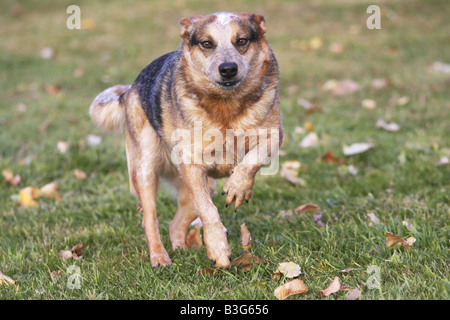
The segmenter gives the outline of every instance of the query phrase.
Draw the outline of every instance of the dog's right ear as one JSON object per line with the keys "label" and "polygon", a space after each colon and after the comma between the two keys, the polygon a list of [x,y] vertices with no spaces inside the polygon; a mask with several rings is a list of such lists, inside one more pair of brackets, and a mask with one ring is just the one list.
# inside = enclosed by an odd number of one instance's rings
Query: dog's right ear
{"label": "dog's right ear", "polygon": [[183,18],[179,20],[179,22],[181,26],[180,36],[186,41],[189,41],[190,37],[191,34],[194,28],[194,21],[195,17],[189,17],[187,18]]}

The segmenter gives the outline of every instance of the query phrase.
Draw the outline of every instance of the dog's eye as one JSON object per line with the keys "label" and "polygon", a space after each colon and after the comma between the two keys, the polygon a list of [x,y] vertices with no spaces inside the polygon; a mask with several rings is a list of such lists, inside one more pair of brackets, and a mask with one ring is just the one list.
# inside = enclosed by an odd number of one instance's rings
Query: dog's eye
{"label": "dog's eye", "polygon": [[239,46],[244,46],[248,43],[248,39],[243,38],[239,38],[241,39],[238,39],[237,44]]}
{"label": "dog's eye", "polygon": [[207,48],[205,49],[209,49],[213,47],[213,43],[210,41],[203,41],[205,42],[201,42],[202,47]]}

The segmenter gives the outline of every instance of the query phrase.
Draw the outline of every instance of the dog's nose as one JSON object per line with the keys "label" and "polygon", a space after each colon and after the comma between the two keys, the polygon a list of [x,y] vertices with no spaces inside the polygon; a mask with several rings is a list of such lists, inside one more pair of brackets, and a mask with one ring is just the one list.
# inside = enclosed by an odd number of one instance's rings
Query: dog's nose
{"label": "dog's nose", "polygon": [[237,73],[238,71],[238,67],[236,63],[222,63],[219,67],[219,71],[221,75],[225,78],[230,78],[234,77]]}

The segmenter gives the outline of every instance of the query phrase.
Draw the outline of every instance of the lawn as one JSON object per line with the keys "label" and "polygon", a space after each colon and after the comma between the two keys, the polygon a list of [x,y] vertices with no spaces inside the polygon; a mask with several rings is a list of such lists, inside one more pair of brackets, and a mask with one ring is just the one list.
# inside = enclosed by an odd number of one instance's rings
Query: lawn
{"label": "lawn", "polygon": [[[361,300],[388,299],[449,299],[449,269],[450,165],[444,163],[450,156],[450,24],[447,1],[326,1],[134,1],[20,1],[5,0],[0,3],[0,71],[0,170],[8,169],[21,178],[17,186],[0,177],[0,271],[15,282],[0,281],[0,299],[275,299],[274,289],[292,280],[285,276],[273,277],[280,263],[293,262],[302,269],[298,276],[308,288],[307,293],[290,296],[289,300],[346,299],[351,289],[359,288]],[[176,199],[164,185],[157,197],[161,236],[173,263],[169,268],[152,269],[135,197],[129,191],[123,136],[105,134],[91,122],[87,111],[92,99],[103,89],[118,83],[131,83],[148,63],[163,54],[176,49],[180,41],[178,18],[217,11],[254,12],[266,16],[267,37],[279,62],[281,103],[286,136],[279,163],[294,163],[293,175],[299,183],[293,183],[283,175],[258,176],[251,201],[235,212],[232,207],[226,208],[220,192],[213,199],[228,230],[233,260],[244,253],[240,238],[240,225],[245,222],[251,234],[251,254],[265,260],[246,269],[234,266],[226,270],[214,272],[205,250],[172,251],[167,229],[176,210]],[[40,188],[51,182],[57,182],[61,199],[38,198],[36,207],[19,205],[19,192],[26,187]],[[81,31],[66,28],[67,8],[72,3],[81,8]],[[375,3],[381,8],[381,29],[368,29],[366,8]],[[386,247],[386,232],[416,240],[409,249],[405,246]],[[59,252],[82,243],[83,259],[60,259]],[[343,147],[357,142],[371,143],[370,150],[352,155],[344,154]],[[318,294],[337,277],[341,280],[341,290],[328,296]],[[294,212],[296,208],[307,203],[314,203],[321,208],[311,213]],[[379,119],[400,125],[397,132],[375,126]],[[310,147],[301,147],[303,139],[311,132],[317,136]],[[340,93],[339,80],[350,79],[353,91],[346,88]],[[329,150],[337,160],[319,160]],[[83,180],[73,173],[77,168],[87,175]],[[74,276],[78,274],[79,286],[72,287]],[[225,181],[220,180],[217,187],[218,192]],[[373,279],[379,279],[379,285],[373,286]]]}

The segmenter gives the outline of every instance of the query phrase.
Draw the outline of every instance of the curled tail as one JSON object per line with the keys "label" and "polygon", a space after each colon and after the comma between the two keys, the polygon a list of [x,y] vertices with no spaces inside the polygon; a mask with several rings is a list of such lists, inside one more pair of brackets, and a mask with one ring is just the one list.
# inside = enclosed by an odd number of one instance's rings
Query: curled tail
{"label": "curled tail", "polygon": [[130,89],[131,85],[116,85],[109,88],[100,93],[91,103],[89,111],[91,118],[96,125],[107,131],[122,132],[124,131],[126,119],[125,118],[125,110],[122,101],[122,96]]}

